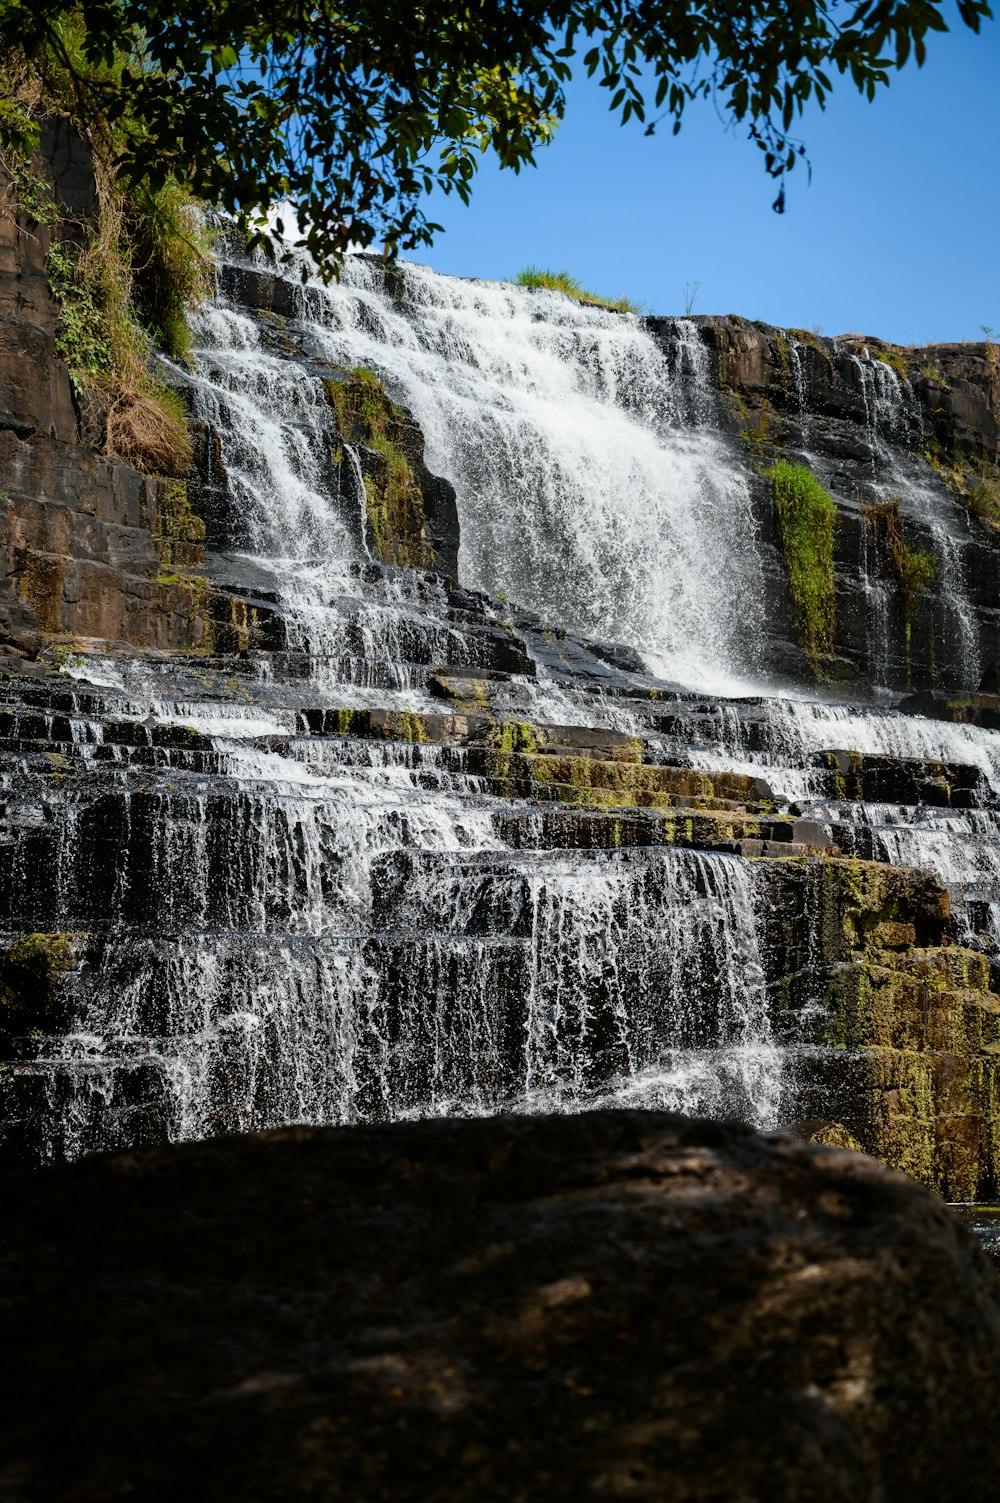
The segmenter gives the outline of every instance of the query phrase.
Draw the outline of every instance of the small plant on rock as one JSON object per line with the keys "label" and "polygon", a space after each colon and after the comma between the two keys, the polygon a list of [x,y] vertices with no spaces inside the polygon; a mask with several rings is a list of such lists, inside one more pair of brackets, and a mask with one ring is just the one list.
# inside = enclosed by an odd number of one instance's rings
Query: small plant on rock
{"label": "small plant on rock", "polygon": [[893,497],[884,502],[875,503],[864,508],[864,514],[869,532],[885,541],[901,595],[907,621],[911,618],[937,574],[937,560],[931,552],[908,545],[905,538],[900,497]]}

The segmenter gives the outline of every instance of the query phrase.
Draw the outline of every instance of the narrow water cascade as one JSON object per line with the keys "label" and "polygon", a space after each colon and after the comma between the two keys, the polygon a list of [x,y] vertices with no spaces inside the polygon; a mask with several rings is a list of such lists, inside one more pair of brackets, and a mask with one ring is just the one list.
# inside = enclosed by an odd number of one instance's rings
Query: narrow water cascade
{"label": "narrow water cascade", "polygon": [[[4,689],[0,895],[6,915],[0,980],[31,1021],[0,1078],[4,1141],[36,1162],[118,1147],[280,1126],[617,1106],[655,1107],[858,1141],[965,1199],[994,1182],[992,1158],[926,1149],[946,1111],[928,1090],[907,1095],[937,1115],[899,1127],[893,1114],[911,1033],[874,1030],[868,993],[933,985],[968,1019],[1000,1012],[990,978],[1000,956],[1000,707],[946,698],[988,663],[999,622],[968,581],[996,557],[918,455],[927,424],[913,387],[873,354],[724,319],[636,319],[553,294],[349,257],[339,284],[286,275],[228,248],[216,297],[197,314],[193,370],[163,366],[191,407],[200,459],[186,483],[151,489],[141,505],[160,554],[156,590],[182,587],[201,645],[133,653],[91,634]],[[797,638],[765,461],[783,442],[827,480],[840,454],[837,656],[819,677]],[[863,509],[899,487],[905,523],[933,541],[939,576],[925,620],[905,605]],[[742,366],[758,370],[770,350],[777,365],[762,408]],[[990,1120],[995,1106],[977,1097],[961,1120]]]}

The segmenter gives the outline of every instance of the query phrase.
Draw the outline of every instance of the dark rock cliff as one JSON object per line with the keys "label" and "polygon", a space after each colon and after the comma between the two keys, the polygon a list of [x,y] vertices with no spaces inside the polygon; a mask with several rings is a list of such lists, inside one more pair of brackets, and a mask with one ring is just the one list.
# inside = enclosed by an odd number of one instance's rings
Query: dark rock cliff
{"label": "dark rock cliff", "polygon": [[[34,659],[46,640],[63,637],[104,639],[150,649],[204,646],[211,629],[205,611],[205,587],[196,570],[168,570],[156,542],[176,505],[176,491],[101,453],[83,438],[83,428],[66,365],[55,350],[60,307],[51,293],[46,268],[51,231],[18,206],[14,186],[6,175],[0,183],[3,211],[0,221],[0,653],[16,660]],[[35,167],[53,181],[57,207],[86,227],[97,211],[93,172],[83,143],[53,123],[44,131]]]}
{"label": "dark rock cliff", "polygon": [[[1000,651],[1000,610],[996,585],[1000,560],[1000,349],[991,343],[898,348],[875,338],[849,335],[834,339],[728,316],[693,319],[711,358],[712,379],[720,395],[719,417],[748,458],[754,487],[767,599],[761,667],[808,680],[812,675],[791,623],[786,576],[776,529],[772,488],[761,472],[779,457],[805,461],[830,491],[838,507],[834,563],[836,590],[836,656],[823,676],[850,694],[874,685],[899,692],[921,689],[975,690]],[[902,541],[934,558],[933,584],[916,600],[906,598],[873,509],[891,497],[898,500]],[[650,318],[646,324],[657,337],[669,341],[677,320]]]}

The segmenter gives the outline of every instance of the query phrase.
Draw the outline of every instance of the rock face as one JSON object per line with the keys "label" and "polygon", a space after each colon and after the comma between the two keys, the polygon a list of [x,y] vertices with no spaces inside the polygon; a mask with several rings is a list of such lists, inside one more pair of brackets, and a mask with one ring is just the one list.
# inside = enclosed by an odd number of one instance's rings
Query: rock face
{"label": "rock face", "polygon": [[[16,661],[33,660],[47,640],[62,636],[103,639],[150,649],[206,647],[212,632],[205,579],[197,571],[200,553],[179,570],[165,563],[157,539],[179,483],[169,486],[101,455],[83,441],[67,368],[54,346],[60,308],[50,292],[46,267],[51,231],[18,208],[11,180],[3,173],[0,188],[0,458],[0,653]],[[75,216],[85,234],[96,213],[96,192],[88,154],[80,141],[52,121],[45,129],[35,167],[51,177],[59,210]]]}
{"label": "rock face", "polygon": [[[770,485],[759,472],[778,458],[802,460],[817,474],[838,505],[834,566],[837,620],[835,654],[823,673],[830,682],[893,689],[978,688],[978,672],[998,657],[1000,620],[995,587],[1000,511],[1000,351],[994,343],[899,348],[859,334],[830,339],[805,330],[783,330],[735,316],[692,319],[709,353],[713,383],[723,398],[719,418],[752,461],[763,567],[768,581],[765,661],[778,672],[808,678],[811,674],[793,630]],[[876,511],[892,498],[901,504],[901,542],[936,560],[933,586],[913,599],[902,589]],[[650,318],[647,326],[667,347],[675,337],[676,319]]]}
{"label": "rock face", "polygon": [[296,1131],[101,1160],[5,1184],[3,1253],[9,1281],[6,1364],[18,1376],[5,1406],[3,1470],[11,1503],[118,1498],[382,1500],[405,1503],[515,1498],[546,1503],[587,1498],[766,1503],[986,1503],[995,1496],[1000,1394],[1000,1285],[965,1231],[930,1193],[858,1156],[661,1114],[615,1113],[578,1117],[411,1124],[376,1130]]}
{"label": "rock face", "polygon": [[[778,458],[805,462],[829,489],[837,506],[834,564],[836,623],[834,649],[820,676],[840,693],[973,692],[1000,654],[1000,614],[994,586],[1000,542],[1000,360],[993,344],[902,349],[855,335],[830,340],[803,330],[781,330],[730,315],[689,320],[650,317],[643,323],[675,364],[681,322],[692,326],[707,358],[712,404],[698,419],[716,427],[743,451],[758,527],[756,549],[765,585],[764,618],[755,648],[757,670],[814,684],[816,673],[795,631],[771,485],[761,471]],[[343,404],[353,384],[317,350],[309,321],[324,318],[314,299],[272,272],[227,264],[221,275],[220,290],[235,307],[252,314],[268,352],[300,359],[342,394],[328,441],[339,467],[336,484],[346,511],[357,506],[357,479],[342,458],[345,444],[359,454],[370,552],[384,562],[457,571],[458,520],[453,489],[423,467],[423,437],[404,421],[395,450],[413,463],[413,477],[390,503],[384,436]],[[217,484],[205,492],[210,541],[222,546],[240,532],[239,508]],[[380,292],[402,309],[411,295],[404,275],[372,261]],[[900,575],[899,546],[928,563],[929,581],[915,590]],[[884,513],[899,497],[898,536],[890,540]],[[616,666],[626,666],[622,647],[604,644]],[[392,523],[380,520],[392,504]],[[498,462],[485,451],[483,466]]]}
{"label": "rock face", "polygon": [[850,859],[809,864],[780,860],[767,869],[770,891],[766,909],[770,984],[777,1025],[789,1040],[814,1047],[810,1062],[802,1068],[797,1106],[802,1130],[823,1140],[861,1148],[958,1201],[975,1200],[1000,1180],[1000,1070],[1000,998],[991,989],[990,967],[984,955],[951,943],[949,895],[928,875]]}
{"label": "rock face", "polygon": [[[424,436],[408,411],[392,400],[375,373],[363,367],[347,367],[323,360],[313,348],[307,348],[302,331],[303,294],[286,280],[266,271],[227,264],[220,269],[219,294],[255,318],[264,349],[277,358],[304,357],[313,376],[321,379],[328,403],[322,441],[328,455],[326,480],[330,493],[338,496],[347,520],[360,509],[364,515],[365,544],[371,557],[384,564],[435,571],[455,579],[458,574],[459,523],[454,488],[442,477],[432,474],[424,462]],[[227,485],[223,467],[216,464],[205,487],[194,481],[207,518],[209,543],[229,547],[245,528],[238,499]]]}

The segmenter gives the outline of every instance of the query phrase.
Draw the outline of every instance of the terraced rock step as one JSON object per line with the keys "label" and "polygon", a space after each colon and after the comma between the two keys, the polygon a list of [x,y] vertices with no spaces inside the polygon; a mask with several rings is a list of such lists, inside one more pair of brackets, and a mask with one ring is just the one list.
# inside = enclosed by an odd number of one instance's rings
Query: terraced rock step
{"label": "terraced rock step", "polygon": [[[212,667],[198,697],[123,714],[122,693],[50,680],[7,685],[3,722],[8,771],[0,888],[5,908],[30,937],[10,936],[3,954],[9,1065],[2,1078],[8,1152],[63,1152],[284,1120],[289,1098],[311,1120],[623,1099],[700,1101],[705,1109],[770,1110],[826,1138],[855,1142],[956,1196],[970,1197],[994,1183],[996,1155],[982,1146],[1000,1112],[993,1069],[999,1011],[987,955],[949,943],[955,931],[944,889],[927,875],[837,855],[835,837],[853,827],[807,816],[758,772],[683,766],[648,722],[625,729],[498,718],[488,705],[509,679],[476,678],[450,711],[296,704],[294,695],[213,698],[227,675]],[[814,797],[853,802],[886,789],[927,806],[996,801],[981,769],[910,759],[824,753],[808,759]],[[117,999],[114,1035],[102,1020],[108,994]],[[752,1015],[753,1046],[738,1041]]]}

